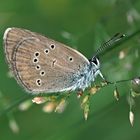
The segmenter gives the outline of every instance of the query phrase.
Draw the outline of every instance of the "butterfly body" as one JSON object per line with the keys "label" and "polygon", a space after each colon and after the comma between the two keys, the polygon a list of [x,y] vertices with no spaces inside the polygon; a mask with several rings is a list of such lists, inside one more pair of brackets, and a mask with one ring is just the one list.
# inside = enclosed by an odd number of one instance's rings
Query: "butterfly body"
{"label": "butterfly body", "polygon": [[91,62],[86,66],[85,66],[82,72],[78,71],[80,72],[75,75],[76,80],[74,81],[76,81],[74,85],[73,85],[71,90],[75,90],[78,89],[83,91],[88,87],[90,86],[92,82],[94,82],[97,75],[100,74],[99,66],[95,65],[95,64]]}
{"label": "butterfly body", "polygon": [[13,72],[15,78],[21,86],[23,86],[25,90],[29,92],[34,94],[43,93],[48,93],[79,90],[85,91],[83,90],[92,84],[90,83],[95,80],[96,77],[99,73],[102,78],[103,77],[99,69],[100,68],[100,64],[97,58],[95,58],[96,62],[90,61],[83,55],[79,52],[63,44],[28,30],[17,28],[8,28],[5,32],[3,37],[4,41],[4,48],[7,60],[10,68]]}

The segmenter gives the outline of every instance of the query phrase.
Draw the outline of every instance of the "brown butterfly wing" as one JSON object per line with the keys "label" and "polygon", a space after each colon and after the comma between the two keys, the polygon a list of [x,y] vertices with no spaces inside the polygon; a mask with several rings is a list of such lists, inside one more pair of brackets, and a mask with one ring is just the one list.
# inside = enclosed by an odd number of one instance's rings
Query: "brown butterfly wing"
{"label": "brown butterfly wing", "polygon": [[[21,85],[24,86],[27,91],[35,93],[46,92],[55,92],[66,91],[70,89],[75,83],[77,79],[76,80],[75,74],[79,73],[82,69],[83,67],[89,63],[87,59],[81,54],[77,51],[68,47],[65,45],[50,39],[29,31],[15,28],[12,30],[10,30],[12,38],[10,38],[10,34],[7,39],[9,44],[9,40],[14,40],[12,46],[4,46],[8,48],[7,51],[9,55],[8,57],[10,64],[13,68],[16,78]],[[9,49],[13,48],[14,49],[10,51]],[[17,40],[15,39],[18,38]]]}

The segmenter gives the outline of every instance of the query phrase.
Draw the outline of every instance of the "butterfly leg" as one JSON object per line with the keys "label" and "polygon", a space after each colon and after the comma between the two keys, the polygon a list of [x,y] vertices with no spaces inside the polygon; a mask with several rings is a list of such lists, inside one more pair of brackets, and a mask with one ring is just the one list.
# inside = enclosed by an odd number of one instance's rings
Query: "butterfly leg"
{"label": "butterfly leg", "polygon": [[100,70],[99,73],[99,74],[102,79],[105,80],[104,76],[102,74]]}
{"label": "butterfly leg", "polygon": [[101,78],[102,78],[104,83],[109,84],[110,83],[112,82],[110,82],[104,77],[100,71],[99,70],[99,74]]}

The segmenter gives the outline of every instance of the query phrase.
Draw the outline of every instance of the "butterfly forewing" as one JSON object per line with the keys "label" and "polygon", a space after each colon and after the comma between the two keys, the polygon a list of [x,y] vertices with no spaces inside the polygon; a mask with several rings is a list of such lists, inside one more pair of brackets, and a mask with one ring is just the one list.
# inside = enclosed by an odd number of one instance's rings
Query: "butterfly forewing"
{"label": "butterfly forewing", "polygon": [[82,71],[84,66],[89,64],[89,61],[82,54],[75,50],[70,48],[63,44],[45,37],[35,33],[31,32],[30,31],[17,28],[12,28],[8,31],[7,31],[4,37],[5,47],[7,57],[9,64],[12,68],[14,72],[15,76],[18,81],[27,91],[35,93],[46,92],[55,92],[66,91],[70,89],[75,84],[77,79],[76,79],[75,75],[77,75]]}

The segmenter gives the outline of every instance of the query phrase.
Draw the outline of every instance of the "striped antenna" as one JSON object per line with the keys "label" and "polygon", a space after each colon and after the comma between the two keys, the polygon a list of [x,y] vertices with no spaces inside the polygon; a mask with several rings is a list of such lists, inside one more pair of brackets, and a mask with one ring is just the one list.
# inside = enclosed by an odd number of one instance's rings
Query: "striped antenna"
{"label": "striped antenna", "polygon": [[91,60],[95,60],[93,59],[95,58],[102,52],[107,48],[111,47],[112,46],[118,42],[124,37],[126,36],[124,34],[116,33],[112,38],[103,44],[102,44],[100,48],[98,49],[97,50],[95,54],[92,58]]}

